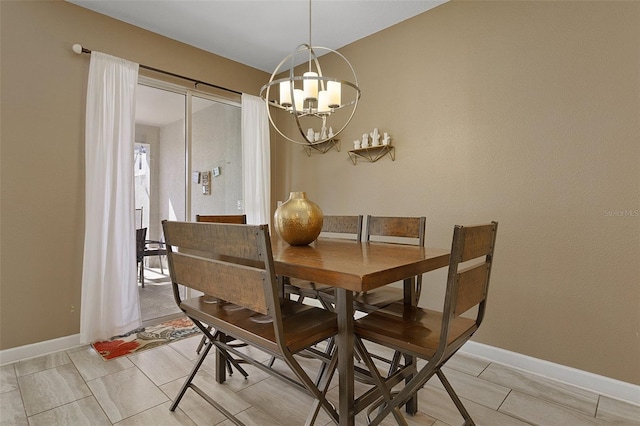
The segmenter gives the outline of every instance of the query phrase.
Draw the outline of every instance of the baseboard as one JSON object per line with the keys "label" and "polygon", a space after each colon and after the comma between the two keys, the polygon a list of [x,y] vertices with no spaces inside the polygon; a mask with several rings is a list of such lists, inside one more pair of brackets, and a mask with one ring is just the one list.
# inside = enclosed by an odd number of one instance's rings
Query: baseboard
{"label": "baseboard", "polygon": [[459,351],[468,354],[532,373],[543,376],[614,398],[635,404],[640,406],[640,386],[566,366],[539,359],[472,341],[468,341]]}
{"label": "baseboard", "polygon": [[[460,350],[468,354],[546,377],[617,399],[640,405],[640,386],[558,364],[472,341],[468,341]],[[14,362],[48,354],[62,350],[67,350],[80,345],[80,334],[64,337],[0,351],[0,366]]]}
{"label": "baseboard", "polygon": [[63,350],[67,350],[80,345],[80,337],[79,333],[74,335],[68,336],[41,342],[8,349],[0,351],[0,365],[3,365],[18,361],[45,355],[51,353]]}

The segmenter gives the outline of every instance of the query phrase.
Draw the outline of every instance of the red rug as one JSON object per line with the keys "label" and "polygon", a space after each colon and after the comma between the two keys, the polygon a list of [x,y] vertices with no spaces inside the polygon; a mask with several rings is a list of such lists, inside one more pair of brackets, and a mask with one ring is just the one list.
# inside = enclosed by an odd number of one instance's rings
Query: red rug
{"label": "red rug", "polygon": [[110,340],[91,343],[95,350],[102,356],[104,360],[108,360],[153,348],[201,333],[189,318],[179,318],[148,327],[134,330],[123,335],[112,337]]}

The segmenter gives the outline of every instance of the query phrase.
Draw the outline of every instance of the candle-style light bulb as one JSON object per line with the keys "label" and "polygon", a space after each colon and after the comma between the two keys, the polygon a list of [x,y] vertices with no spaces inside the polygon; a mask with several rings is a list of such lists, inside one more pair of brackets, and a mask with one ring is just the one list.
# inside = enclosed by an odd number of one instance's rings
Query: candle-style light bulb
{"label": "candle-style light bulb", "polygon": [[328,91],[324,90],[320,90],[318,94],[318,105],[317,112],[320,113],[326,113],[330,112],[329,103],[329,95]]}
{"label": "candle-style light bulb", "polygon": [[291,93],[291,81],[284,81],[279,84],[280,96],[280,104],[285,107],[287,107],[287,108],[292,106]]}
{"label": "candle-style light bulb", "polygon": [[304,106],[304,93],[302,89],[294,89],[294,96],[295,108],[297,112],[303,112]]}
{"label": "candle-style light bulb", "polygon": [[308,77],[308,79],[304,79],[303,81],[304,99],[310,101],[316,101],[318,94],[318,78],[317,80],[318,75],[316,72],[308,71],[303,74],[303,77]]}
{"label": "candle-style light bulb", "polygon": [[340,107],[341,101],[341,83],[337,81],[327,81],[328,100],[328,104],[329,108],[336,108]]}

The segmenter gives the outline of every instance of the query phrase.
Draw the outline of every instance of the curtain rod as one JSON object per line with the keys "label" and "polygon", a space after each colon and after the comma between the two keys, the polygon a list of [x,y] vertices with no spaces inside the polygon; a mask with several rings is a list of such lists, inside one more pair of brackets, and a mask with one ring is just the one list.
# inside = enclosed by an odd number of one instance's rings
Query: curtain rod
{"label": "curtain rod", "polygon": [[[200,84],[241,95],[242,93],[235,90],[226,88],[221,86],[197,80],[181,75],[167,71],[144,65],[140,64],[139,63],[139,67],[151,71],[160,73],[185,80],[190,81],[194,83],[196,88]],[[91,54],[92,51],[86,48],[79,44],[74,44],[71,49],[77,54],[83,54],[81,53]]]}

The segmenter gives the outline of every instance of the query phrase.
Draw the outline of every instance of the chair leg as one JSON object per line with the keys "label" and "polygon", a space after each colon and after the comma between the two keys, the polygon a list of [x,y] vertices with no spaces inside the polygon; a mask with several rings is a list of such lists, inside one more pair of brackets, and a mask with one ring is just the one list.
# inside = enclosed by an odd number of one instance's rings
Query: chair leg
{"label": "chair leg", "polygon": [[217,348],[223,355],[226,359],[225,363],[226,363],[227,368],[231,375],[231,366],[235,367],[244,377],[245,379],[248,377],[248,373],[240,366],[238,361],[227,351],[219,346],[217,346]]}
{"label": "chair leg", "polygon": [[465,425],[476,426],[473,420],[461,401],[453,388],[447,379],[442,371],[439,369],[435,372],[447,392],[456,406],[458,410],[465,420]]}
{"label": "chair leg", "polygon": [[170,407],[170,411],[174,412],[186,392],[187,389],[190,388],[197,393],[210,404],[219,411],[233,423],[239,426],[244,426],[244,424],[238,420],[235,416],[214,400],[192,382],[197,372],[201,366],[208,353],[214,344],[212,339],[209,339],[205,345],[204,350],[194,366],[189,376],[181,388],[178,394]]}
{"label": "chair leg", "polygon": [[267,364],[269,367],[273,367],[274,363],[275,363],[276,357],[272,356]]}
{"label": "chair leg", "polygon": [[205,345],[207,340],[205,336],[203,336],[197,348],[196,349],[196,354],[199,355],[201,350],[202,350],[203,346]]}
{"label": "chair leg", "polygon": [[177,407],[185,393],[188,388],[191,387],[191,383],[207,355],[214,343],[210,340],[205,344],[204,350],[200,356],[192,369],[190,374],[187,379],[184,383],[175,399],[170,408],[170,411],[174,411]]}
{"label": "chair leg", "polygon": [[140,263],[140,272],[139,270],[140,276],[139,278],[142,288],[144,288],[144,258]]}
{"label": "chair leg", "polygon": [[318,293],[318,299],[323,307],[325,309],[331,312],[336,312],[332,302],[332,300],[327,300],[327,296],[325,296],[321,291],[319,292]]}
{"label": "chair leg", "polygon": [[[337,367],[337,349],[332,346],[327,349],[327,353],[332,353],[331,359],[328,365],[323,362],[323,368],[319,376],[316,381],[316,385],[319,392],[322,397],[325,397],[332,379]],[[310,411],[305,423],[305,425],[313,425],[319,413],[319,409],[324,405],[318,397],[313,403]],[[330,404],[326,398],[324,400],[325,404]],[[337,421],[337,417],[333,419]]]}
{"label": "chair leg", "polygon": [[369,422],[369,425],[378,425],[390,411],[394,416],[398,425],[407,426],[408,424],[402,414],[397,404],[393,406],[391,392],[384,381],[362,341],[359,337],[355,337],[355,348],[365,363],[375,383],[382,395],[383,401],[379,402],[385,406],[385,410],[373,419],[375,420]]}
{"label": "chair leg", "polygon": [[393,357],[391,361],[390,368],[389,368],[387,376],[390,376],[398,369],[402,354],[398,351],[395,351]]}
{"label": "chair leg", "polygon": [[382,404],[380,412],[374,420],[369,423],[371,425],[378,425],[387,415],[408,402],[419,389],[423,387],[426,382],[435,374],[438,368],[435,364],[429,363],[416,373],[411,379],[398,393],[394,392],[394,397],[390,404]]}
{"label": "chair leg", "polygon": [[[327,364],[323,362],[319,369],[316,379],[316,385],[320,386],[319,385],[327,370]],[[328,355],[332,354],[335,346],[335,341],[334,337],[332,337],[328,340],[327,345],[325,349],[325,353]]]}
{"label": "chair leg", "polygon": [[[229,375],[233,375],[233,371],[232,367],[235,366],[242,375],[246,378],[248,377],[248,373],[241,367],[239,365],[237,361],[232,361],[233,359],[230,354],[225,354],[226,358],[226,365],[227,371]],[[200,355],[200,352],[207,342],[207,337],[205,334],[202,338],[196,350],[196,354]],[[212,330],[212,326],[208,326],[206,330],[210,331]]]}
{"label": "chair leg", "polygon": [[[197,348],[196,349],[196,354],[200,355],[199,354],[205,344],[206,344],[207,338],[204,334]],[[212,326],[208,326],[206,330],[210,332],[212,330]]]}

